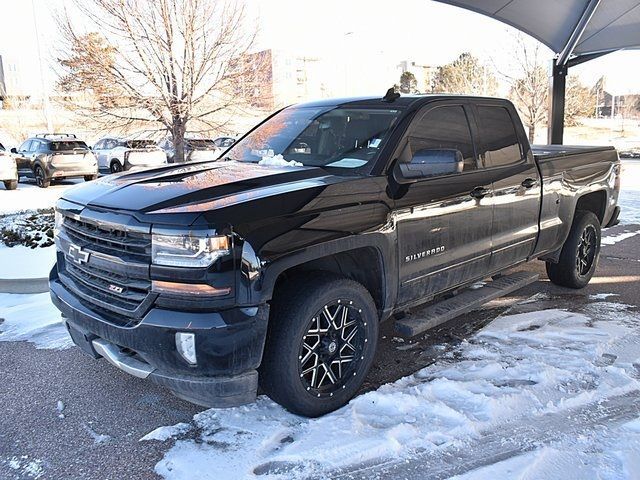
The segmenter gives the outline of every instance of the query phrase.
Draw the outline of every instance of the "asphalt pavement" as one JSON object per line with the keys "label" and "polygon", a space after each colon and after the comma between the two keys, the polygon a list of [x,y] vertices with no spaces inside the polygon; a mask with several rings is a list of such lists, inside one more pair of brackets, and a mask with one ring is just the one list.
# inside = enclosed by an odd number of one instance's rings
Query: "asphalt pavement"
{"label": "asphalt pavement", "polygon": [[[154,467],[171,445],[172,440],[165,442],[139,442],[140,438],[157,427],[190,421],[201,408],[178,399],[150,382],[132,377],[119,371],[103,360],[92,360],[76,348],[64,350],[38,350],[30,342],[0,342],[0,479],[32,478],[71,479],[155,479]],[[590,285],[579,291],[556,287],[547,280],[542,261],[525,264],[517,269],[540,272],[540,281],[414,339],[403,339],[394,332],[392,321],[382,327],[378,356],[363,389],[369,390],[407,375],[435,361],[443,352],[433,347],[444,342],[455,345],[507,309],[514,302],[543,291],[550,298],[562,298],[578,305],[588,302],[589,294],[617,294],[616,301],[640,308],[640,234],[603,247],[598,270]],[[604,232],[613,235],[624,232],[640,231],[640,226],[617,226]]]}

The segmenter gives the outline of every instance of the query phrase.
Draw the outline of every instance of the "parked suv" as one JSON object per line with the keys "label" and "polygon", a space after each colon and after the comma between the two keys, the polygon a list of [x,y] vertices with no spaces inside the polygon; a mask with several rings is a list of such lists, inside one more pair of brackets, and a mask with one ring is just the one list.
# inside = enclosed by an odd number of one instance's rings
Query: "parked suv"
{"label": "parked suv", "polygon": [[18,177],[15,158],[8,152],[0,142],[0,181],[2,181],[7,190],[13,190],[17,188],[18,181]]}
{"label": "parked suv", "polygon": [[167,163],[167,159],[165,153],[156,144],[153,140],[137,139],[128,139],[108,137],[100,140],[93,146],[93,151],[98,160],[99,170],[102,173],[115,173],[133,168],[156,167]]}
{"label": "parked suv", "polygon": [[80,177],[88,181],[96,179],[98,175],[98,167],[96,158],[85,142],[80,140],[73,134],[39,134],[26,140],[16,149],[10,151],[16,155],[17,170],[20,176],[35,178],[37,185],[42,188],[47,188],[53,180],[60,180]]}
{"label": "parked suv", "polygon": [[[224,149],[217,146],[215,140],[204,138],[185,138],[184,143],[184,161],[187,162],[213,160],[217,159]],[[158,143],[161,149],[165,151],[169,163],[174,163],[175,153],[175,148],[171,138],[166,138]]]}

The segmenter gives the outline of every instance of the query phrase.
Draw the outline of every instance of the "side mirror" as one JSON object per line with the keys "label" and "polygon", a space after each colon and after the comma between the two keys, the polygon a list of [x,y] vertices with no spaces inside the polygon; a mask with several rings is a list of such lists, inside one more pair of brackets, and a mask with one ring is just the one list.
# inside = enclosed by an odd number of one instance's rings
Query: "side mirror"
{"label": "side mirror", "polygon": [[18,153],[16,148],[14,147],[10,149],[10,152],[14,154],[17,154]]}
{"label": "side mirror", "polygon": [[421,179],[436,176],[449,175],[462,172],[464,164],[464,160],[461,151],[454,149],[422,149],[415,152],[410,162],[397,162],[393,170],[394,179],[399,183],[413,183]]}

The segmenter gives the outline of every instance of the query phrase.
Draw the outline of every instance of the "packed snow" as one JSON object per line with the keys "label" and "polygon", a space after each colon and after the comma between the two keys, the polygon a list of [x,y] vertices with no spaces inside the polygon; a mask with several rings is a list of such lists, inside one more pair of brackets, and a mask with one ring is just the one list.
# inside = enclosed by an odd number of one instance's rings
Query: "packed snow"
{"label": "packed snow", "polygon": [[608,235],[602,236],[601,241],[601,245],[613,245],[617,243],[640,234],[640,231],[635,231],[631,232],[625,232],[617,234],[612,235]]}
{"label": "packed snow", "polygon": [[82,180],[68,180],[51,186],[45,189],[37,187],[34,183],[27,181],[23,178],[19,184],[17,189],[12,191],[8,191],[0,187],[0,215],[14,213],[27,210],[35,210],[43,208],[52,208],[65,191],[77,184],[82,182]]}
{"label": "packed snow", "polygon": [[[431,452],[436,453],[471,442],[479,442],[481,455],[483,437],[512,423],[534,422],[546,414],[560,413],[639,389],[640,333],[636,330],[640,317],[624,304],[601,301],[592,303],[580,312],[556,308],[533,312],[538,302],[525,302],[518,307],[525,311],[499,317],[459,346],[446,352],[432,365],[412,375],[355,398],[342,409],[317,419],[306,419],[290,414],[266,397],[260,397],[255,404],[225,410],[211,409],[195,415],[188,432],[181,423],[173,435],[177,440],[155,469],[166,479],[211,478],[241,479],[259,475],[287,478],[305,478],[311,475],[324,476],[374,462],[411,460],[417,453]],[[501,469],[528,472],[530,458],[558,458],[553,462],[571,474],[571,462],[561,462],[580,450],[587,441],[562,444],[560,453],[551,455],[551,450],[539,449],[522,459],[512,458]],[[628,451],[625,458],[602,458],[590,466],[611,472],[614,478],[620,477],[640,459],[639,441],[625,446]],[[161,430],[146,437],[164,438],[167,431]],[[534,473],[547,471],[542,466]]]}
{"label": "packed snow", "polygon": [[303,166],[303,164],[299,162],[293,160],[289,161],[285,160],[282,155],[273,155],[271,156],[263,156],[261,160],[258,163],[258,165],[263,166],[287,166],[294,167]]}
{"label": "packed snow", "polygon": [[48,293],[23,295],[0,293],[0,341],[27,341],[35,344],[36,348],[47,349],[64,349],[72,346],[72,341],[62,322],[61,314],[52,304]]}
{"label": "packed snow", "polygon": [[56,260],[56,255],[55,246],[51,246],[44,248],[37,248],[33,249],[20,245],[12,247],[7,247],[0,245],[0,279],[23,279],[48,278],[50,272]]}

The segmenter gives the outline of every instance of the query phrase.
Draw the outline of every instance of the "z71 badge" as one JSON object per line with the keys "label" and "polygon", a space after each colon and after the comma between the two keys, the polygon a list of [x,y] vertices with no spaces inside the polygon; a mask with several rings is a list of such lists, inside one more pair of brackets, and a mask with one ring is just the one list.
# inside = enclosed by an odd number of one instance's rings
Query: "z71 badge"
{"label": "z71 badge", "polygon": [[406,263],[437,254],[441,253],[445,251],[445,246],[441,246],[428,250],[422,251],[414,254],[408,255],[404,258]]}

